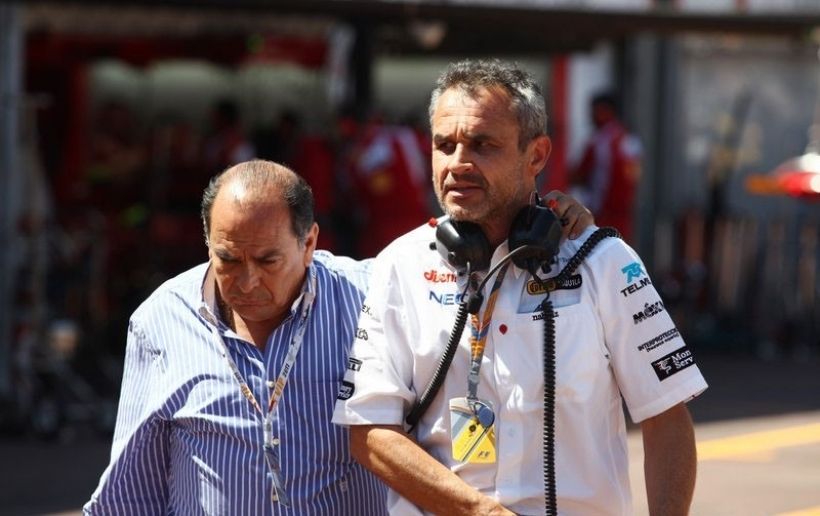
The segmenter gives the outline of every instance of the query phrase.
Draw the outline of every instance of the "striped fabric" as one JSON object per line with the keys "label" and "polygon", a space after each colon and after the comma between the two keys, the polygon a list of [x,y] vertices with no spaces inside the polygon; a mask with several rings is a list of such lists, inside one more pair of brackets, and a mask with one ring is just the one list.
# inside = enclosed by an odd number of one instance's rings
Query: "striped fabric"
{"label": "striped fabric", "polygon": [[[368,264],[317,250],[312,266],[318,275],[317,295],[302,346],[274,418],[273,437],[279,440],[280,465],[291,504],[289,509],[271,501],[272,482],[263,449],[263,420],[241,392],[207,320],[200,315],[207,263],[194,268],[161,285],[134,313],[129,324],[125,369],[110,464],[83,512],[88,515],[258,515],[291,514],[374,515],[385,514],[385,487],[350,457],[347,429],[331,424],[333,408],[357,324],[369,270]],[[270,396],[266,382],[277,378],[298,320],[292,313],[271,336],[264,353],[220,323],[219,329],[239,370],[262,406],[266,407]]]}

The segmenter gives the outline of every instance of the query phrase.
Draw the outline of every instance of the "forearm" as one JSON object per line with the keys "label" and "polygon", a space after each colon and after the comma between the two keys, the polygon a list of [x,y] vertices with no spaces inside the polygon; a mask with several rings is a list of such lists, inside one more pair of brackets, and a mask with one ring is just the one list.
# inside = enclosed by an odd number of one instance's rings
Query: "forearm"
{"label": "forearm", "polygon": [[684,404],[680,404],[663,413],[642,423],[643,442],[645,454],[644,469],[648,502],[650,515],[676,516],[688,514],[694,491],[697,463],[694,433],[690,416]]}
{"label": "forearm", "polygon": [[467,484],[446,467],[437,461],[419,446],[399,426],[353,426],[350,431],[351,439],[351,448],[354,458],[382,479],[387,485],[407,499],[425,510],[436,514],[459,515],[469,516],[476,515],[503,515],[512,514],[495,500],[482,494]]}

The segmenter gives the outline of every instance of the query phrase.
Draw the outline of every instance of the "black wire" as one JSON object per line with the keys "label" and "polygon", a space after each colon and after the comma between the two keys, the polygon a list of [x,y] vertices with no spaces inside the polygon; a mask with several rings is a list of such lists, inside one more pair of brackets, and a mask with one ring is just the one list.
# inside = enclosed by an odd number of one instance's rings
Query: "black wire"
{"label": "black wire", "polygon": [[556,369],[555,320],[552,302],[547,292],[547,296],[541,305],[544,323],[544,389],[543,415],[544,419],[543,432],[543,473],[544,477],[546,516],[557,516],[557,503],[555,465],[555,401]]}
{"label": "black wire", "polygon": [[[543,470],[545,494],[545,515],[550,516],[557,516],[557,499],[555,465],[555,399],[556,377],[556,343],[555,314],[546,281],[536,274],[537,267],[533,267],[529,272],[539,284],[545,287],[547,294],[541,305],[542,316],[544,321],[544,361],[543,446]],[[582,262],[600,241],[608,237],[620,237],[619,233],[614,228],[604,227],[597,230],[587,239],[554,279],[555,285],[559,284],[575,271]]]}

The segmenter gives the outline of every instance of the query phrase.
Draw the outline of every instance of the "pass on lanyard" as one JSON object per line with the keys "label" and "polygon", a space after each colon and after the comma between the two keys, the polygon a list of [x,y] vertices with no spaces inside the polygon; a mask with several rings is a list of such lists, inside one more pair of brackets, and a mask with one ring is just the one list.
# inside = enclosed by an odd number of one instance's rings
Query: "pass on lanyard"
{"label": "pass on lanyard", "polygon": [[274,409],[281,398],[301,347],[306,329],[308,320],[316,294],[317,282],[315,270],[311,268],[307,289],[303,291],[299,314],[299,320],[280,371],[270,396],[267,413],[262,408],[238,368],[230,353],[226,344],[218,331],[213,331],[220,343],[222,353],[239,385],[242,394],[263,418],[263,431],[266,460],[273,476],[274,488],[271,499],[289,507],[289,501],[285,490],[278,458],[272,433]]}
{"label": "pass on lanyard", "polygon": [[495,417],[492,405],[489,401],[479,400],[477,396],[478,385],[480,380],[480,369],[492,316],[502,282],[509,266],[505,265],[499,272],[494,282],[482,320],[475,315],[471,315],[471,359],[468,377],[468,390],[466,398],[455,398],[450,400],[450,413],[452,456],[456,461],[475,463],[494,463],[496,459],[494,425]]}

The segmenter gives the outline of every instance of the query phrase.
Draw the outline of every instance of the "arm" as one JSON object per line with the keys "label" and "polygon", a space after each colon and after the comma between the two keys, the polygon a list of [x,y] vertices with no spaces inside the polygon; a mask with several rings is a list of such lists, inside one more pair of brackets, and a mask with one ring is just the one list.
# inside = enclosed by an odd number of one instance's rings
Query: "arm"
{"label": "arm", "polygon": [[553,190],[544,196],[544,201],[548,206],[551,201],[555,203],[552,207],[557,216],[561,219],[563,226],[563,237],[573,239],[577,238],[588,226],[594,223],[594,219],[592,213],[572,196],[563,193],[557,190]]}
{"label": "arm", "polygon": [[122,386],[110,462],[103,474],[97,488],[84,508],[84,515],[118,514],[123,515],[164,515],[167,511],[167,466],[168,460],[167,437],[167,425],[151,408],[151,389],[159,383],[158,375],[161,359],[149,344],[149,340],[133,319],[129,326]]}
{"label": "arm", "polygon": [[493,499],[478,492],[443,465],[437,461],[419,446],[398,426],[363,425],[350,427],[351,452],[355,459],[382,479],[386,484],[405,498],[426,510],[437,514],[458,515],[509,515],[513,514]]}
{"label": "arm", "polygon": [[696,475],[696,452],[693,427],[689,413],[684,403],[679,403],[666,411],[642,422],[641,426],[645,456],[644,469],[649,510],[651,515],[675,516],[688,514],[693,495]]}

